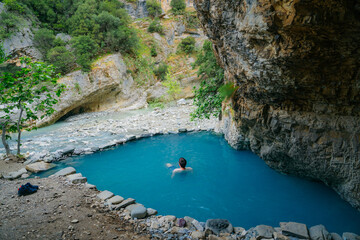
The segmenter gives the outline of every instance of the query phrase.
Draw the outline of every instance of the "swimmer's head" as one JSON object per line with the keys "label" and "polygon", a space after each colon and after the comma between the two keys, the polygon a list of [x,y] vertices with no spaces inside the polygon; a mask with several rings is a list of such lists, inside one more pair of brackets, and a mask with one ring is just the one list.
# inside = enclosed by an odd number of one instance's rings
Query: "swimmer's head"
{"label": "swimmer's head", "polygon": [[185,169],[187,162],[184,158],[181,157],[179,160],[179,164],[181,168]]}

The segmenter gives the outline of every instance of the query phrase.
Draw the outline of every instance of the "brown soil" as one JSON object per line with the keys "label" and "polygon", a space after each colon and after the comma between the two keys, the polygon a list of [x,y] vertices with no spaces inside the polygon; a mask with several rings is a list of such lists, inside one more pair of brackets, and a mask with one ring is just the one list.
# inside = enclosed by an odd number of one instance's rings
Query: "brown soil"
{"label": "brown soil", "polygon": [[[62,179],[48,179],[30,179],[10,181],[0,179],[0,239],[98,239],[137,239],[141,240],[150,239],[151,235],[143,229],[144,227],[136,225],[122,219],[113,212],[109,212],[107,208],[103,208],[96,203],[96,195],[98,191],[85,188],[84,185],[73,185],[66,182]],[[20,185],[28,182],[39,187],[38,192],[27,196],[19,197],[17,194],[17,190]]]}

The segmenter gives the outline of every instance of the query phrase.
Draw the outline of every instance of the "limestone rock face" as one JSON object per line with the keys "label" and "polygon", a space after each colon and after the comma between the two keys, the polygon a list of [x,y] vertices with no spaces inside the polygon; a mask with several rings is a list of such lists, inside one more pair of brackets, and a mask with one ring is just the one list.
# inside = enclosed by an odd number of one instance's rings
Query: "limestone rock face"
{"label": "limestone rock face", "polygon": [[68,74],[59,80],[59,82],[65,84],[67,87],[66,91],[62,94],[58,104],[54,106],[56,111],[50,118],[45,118],[39,125],[53,123],[66,114],[96,111],[103,111],[107,110],[115,111],[135,109],[146,106],[146,93],[140,89],[136,87],[132,78],[127,72],[127,68],[120,54],[112,54],[98,60],[92,66],[91,72],[85,73],[79,70]]}
{"label": "limestone rock face", "polygon": [[357,1],[336,0],[320,1],[316,0],[304,1],[281,1],[259,0],[255,1],[233,0],[195,0],[196,8],[204,31],[214,44],[214,49],[220,64],[224,67],[227,79],[235,83],[239,88],[227,106],[228,110],[223,116],[223,123],[220,127],[231,144],[239,149],[248,148],[263,158],[269,166],[283,172],[321,181],[332,187],[355,207],[360,208],[360,60],[360,7]]}

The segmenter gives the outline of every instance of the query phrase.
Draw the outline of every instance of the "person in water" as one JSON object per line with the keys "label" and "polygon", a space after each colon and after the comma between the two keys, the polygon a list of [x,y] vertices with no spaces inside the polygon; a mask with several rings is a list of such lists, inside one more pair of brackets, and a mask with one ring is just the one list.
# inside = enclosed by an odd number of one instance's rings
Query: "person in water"
{"label": "person in water", "polygon": [[179,168],[177,168],[171,164],[169,163],[166,164],[167,167],[171,169],[172,169],[173,175],[176,173],[186,171],[190,171],[194,170],[190,167],[186,167],[187,161],[182,157],[180,158],[179,159]]}

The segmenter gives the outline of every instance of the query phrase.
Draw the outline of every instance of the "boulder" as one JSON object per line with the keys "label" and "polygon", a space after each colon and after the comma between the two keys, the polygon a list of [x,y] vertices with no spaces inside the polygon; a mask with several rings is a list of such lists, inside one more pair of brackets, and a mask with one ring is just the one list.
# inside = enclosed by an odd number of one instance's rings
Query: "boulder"
{"label": "boulder", "polygon": [[337,233],[331,233],[332,240],[343,240],[343,238]]}
{"label": "boulder", "polygon": [[275,231],[273,227],[265,225],[259,225],[254,228],[254,231],[256,231],[256,239],[263,239],[263,238],[267,239],[271,239],[273,236],[273,234]]}
{"label": "boulder", "polygon": [[49,177],[52,177],[65,176],[76,173],[76,170],[72,167],[68,167],[63,169],[62,169],[54,174]]}
{"label": "boulder", "polygon": [[280,226],[283,234],[287,236],[298,237],[296,238],[305,239],[309,239],[309,236],[307,227],[305,224],[293,222],[280,222]]}
{"label": "boulder", "polygon": [[86,182],[85,187],[91,189],[96,189],[96,186],[92,184],[87,183]]}
{"label": "boulder", "polygon": [[224,219],[208,219],[206,222],[205,229],[209,229],[210,230],[214,233],[216,234],[225,233],[232,233],[233,231],[233,227],[231,223],[228,220]]}
{"label": "boulder", "polygon": [[82,174],[80,173],[76,173],[78,174],[72,174],[67,176],[67,178],[71,183],[76,184],[81,183],[85,183],[87,180],[87,178],[82,176]]}
{"label": "boulder", "polygon": [[239,233],[240,235],[245,229],[241,227],[234,227],[234,233],[237,234]]}
{"label": "boulder", "polygon": [[274,240],[290,240],[290,238],[278,232],[274,232],[273,235]]}
{"label": "boulder", "polygon": [[151,208],[147,208],[147,216],[157,215],[156,214],[158,213],[157,210]]}
{"label": "boulder", "polygon": [[360,236],[359,236],[356,234],[348,232],[344,232],[343,235],[342,234],[344,240],[360,240]]}
{"label": "boulder", "polygon": [[123,197],[117,195],[115,196],[114,196],[107,200],[108,203],[113,204],[117,204],[121,203],[124,199]]}
{"label": "boulder", "polygon": [[195,219],[188,216],[185,216],[184,219],[186,221],[186,225],[187,227],[191,227],[192,225],[192,221]]}
{"label": "boulder", "polygon": [[140,205],[142,206],[138,206],[133,209],[132,208],[131,214],[131,216],[134,220],[134,218],[141,219],[145,217],[146,217],[147,213],[147,209],[144,206]]}
{"label": "boulder", "polygon": [[331,235],[326,229],[323,225],[318,225],[311,227],[309,230],[309,234],[311,239],[314,240],[331,240]]}
{"label": "boulder", "polygon": [[111,192],[106,190],[104,191],[103,191],[97,195],[97,199],[98,198],[103,201],[104,201],[114,196],[115,195]]}
{"label": "boulder", "polygon": [[140,206],[144,206],[142,204],[138,203],[133,203],[135,204],[131,204],[126,207],[125,206],[125,210],[129,211],[131,213],[133,209],[134,209]]}
{"label": "boulder", "polygon": [[16,179],[22,176],[22,175],[27,173],[27,170],[24,168],[21,169],[17,171],[8,173],[9,174],[2,176],[6,179],[11,179],[9,180]]}
{"label": "boulder", "polygon": [[43,162],[45,161],[39,161],[41,162],[37,162],[26,165],[25,169],[31,172],[36,173],[38,173],[39,172],[48,170],[54,167],[55,167],[55,165],[48,163]]}

